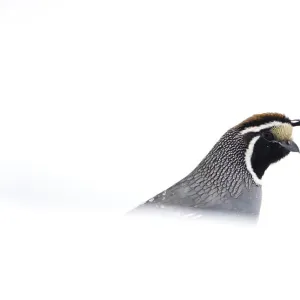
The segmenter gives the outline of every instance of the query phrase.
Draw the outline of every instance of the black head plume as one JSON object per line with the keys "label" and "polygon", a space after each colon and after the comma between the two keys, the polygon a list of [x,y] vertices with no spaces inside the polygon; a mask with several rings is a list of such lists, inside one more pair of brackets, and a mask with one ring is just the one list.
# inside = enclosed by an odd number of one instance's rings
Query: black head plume
{"label": "black head plume", "polygon": [[300,119],[295,119],[297,120],[291,120],[291,124],[293,127],[298,126],[300,126]]}

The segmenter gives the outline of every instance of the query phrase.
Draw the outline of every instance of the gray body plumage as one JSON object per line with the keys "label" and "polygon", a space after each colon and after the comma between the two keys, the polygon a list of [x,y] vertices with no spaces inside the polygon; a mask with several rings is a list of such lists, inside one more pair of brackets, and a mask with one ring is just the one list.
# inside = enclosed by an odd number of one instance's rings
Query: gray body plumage
{"label": "gray body plumage", "polygon": [[245,159],[245,153],[248,146],[242,135],[238,132],[236,128],[232,128],[224,134],[207,155],[193,171],[187,176],[166,190],[157,195],[136,209],[138,211],[148,208],[179,211],[189,213],[201,214],[205,211],[214,212],[228,212],[229,214],[248,215],[258,216],[261,204],[261,186],[256,184],[246,166]]}

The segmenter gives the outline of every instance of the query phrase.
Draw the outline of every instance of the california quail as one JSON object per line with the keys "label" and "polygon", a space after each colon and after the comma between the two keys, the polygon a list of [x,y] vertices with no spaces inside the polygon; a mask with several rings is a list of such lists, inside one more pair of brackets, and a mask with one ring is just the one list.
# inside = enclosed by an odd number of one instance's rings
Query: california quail
{"label": "california quail", "polygon": [[281,113],[264,113],[254,115],[230,129],[224,134],[207,155],[191,173],[171,187],[152,198],[131,212],[137,212],[150,209],[155,211],[170,210],[177,212],[181,215],[200,215],[204,212],[245,216],[258,217],[261,205],[261,179],[270,164],[275,163],[292,152],[299,152],[299,148],[292,139],[292,131],[294,126],[300,126],[300,120],[291,120]]}

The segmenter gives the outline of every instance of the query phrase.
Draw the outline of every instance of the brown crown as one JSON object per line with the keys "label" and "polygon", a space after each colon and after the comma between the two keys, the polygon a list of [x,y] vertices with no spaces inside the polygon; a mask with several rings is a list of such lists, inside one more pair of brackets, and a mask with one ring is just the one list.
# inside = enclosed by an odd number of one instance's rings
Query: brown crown
{"label": "brown crown", "polygon": [[275,113],[264,113],[260,114],[256,114],[246,119],[237,125],[236,128],[242,130],[248,127],[257,126],[274,121],[279,121],[285,123],[291,123],[291,120],[284,115],[285,114]]}

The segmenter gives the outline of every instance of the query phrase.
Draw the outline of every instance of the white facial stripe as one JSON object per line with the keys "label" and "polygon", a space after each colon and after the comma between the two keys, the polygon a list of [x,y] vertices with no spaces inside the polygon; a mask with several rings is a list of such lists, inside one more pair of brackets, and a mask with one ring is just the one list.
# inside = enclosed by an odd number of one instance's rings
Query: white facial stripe
{"label": "white facial stripe", "polygon": [[261,185],[262,184],[262,180],[258,178],[252,167],[251,160],[255,144],[259,138],[259,136],[255,136],[250,142],[248,147],[246,151],[245,158],[246,166],[248,170],[252,176],[252,177],[254,181],[257,185]]}
{"label": "white facial stripe", "polygon": [[251,132],[258,132],[264,129],[272,128],[272,127],[276,126],[280,126],[284,124],[288,124],[289,123],[285,123],[278,121],[274,121],[272,122],[271,122],[257,126],[249,127],[245,129],[240,132],[242,135]]}

